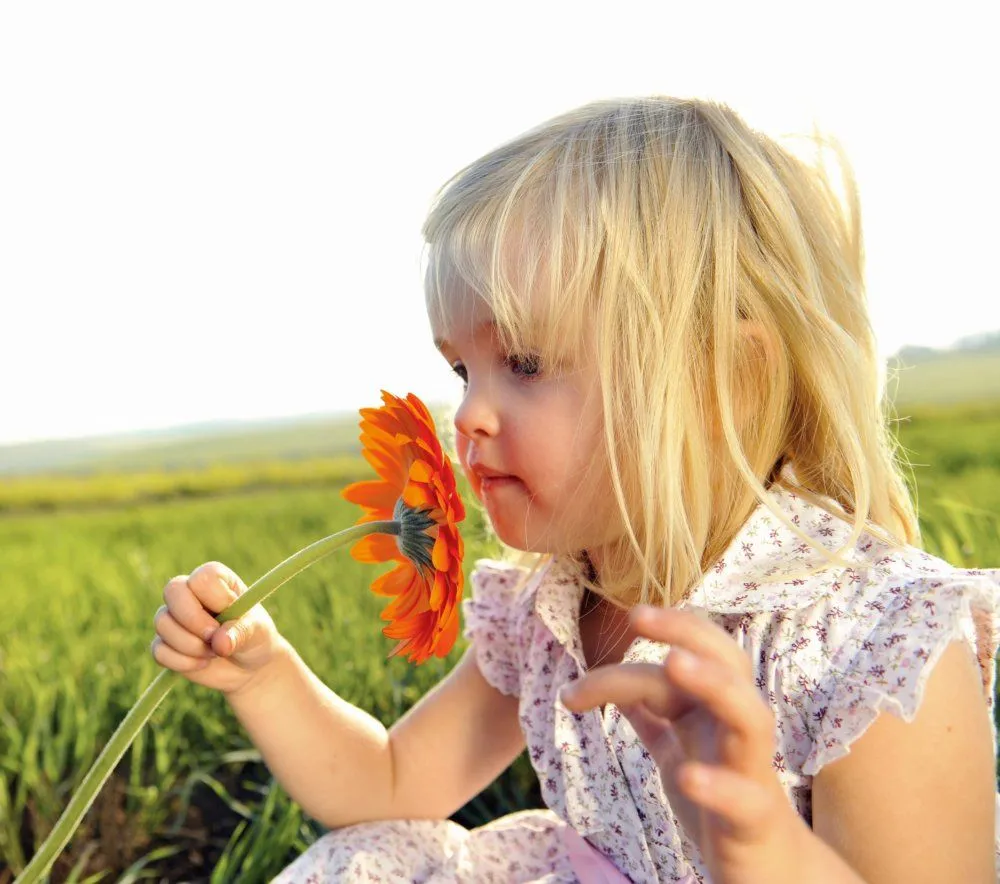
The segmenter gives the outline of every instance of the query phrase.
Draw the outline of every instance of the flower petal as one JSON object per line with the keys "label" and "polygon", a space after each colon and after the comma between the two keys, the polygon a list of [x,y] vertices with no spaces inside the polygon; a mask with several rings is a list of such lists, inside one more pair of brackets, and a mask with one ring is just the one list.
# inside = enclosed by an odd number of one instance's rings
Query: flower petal
{"label": "flower petal", "polygon": [[391,518],[392,512],[399,495],[396,489],[387,482],[378,480],[368,480],[353,483],[342,490],[342,497],[352,503],[378,510],[388,512],[387,518]]}
{"label": "flower petal", "polygon": [[351,556],[359,562],[376,563],[391,561],[407,562],[399,550],[394,537],[383,534],[372,534],[362,538],[351,548]]}
{"label": "flower petal", "polygon": [[440,630],[436,638],[434,652],[435,656],[440,657],[445,657],[449,653],[457,638],[460,623],[457,606],[439,627]]}
{"label": "flower petal", "polygon": [[449,547],[449,538],[447,532],[441,531],[435,541],[432,552],[432,562],[434,566],[438,571],[447,574],[451,558],[451,553]]}
{"label": "flower petal", "polygon": [[435,572],[429,603],[429,609],[439,611],[445,601],[448,585],[448,579],[446,573],[440,570]]}
{"label": "flower petal", "polygon": [[412,509],[417,510],[434,508],[437,503],[437,496],[433,494],[432,490],[426,486],[416,482],[409,482],[404,489],[402,496],[403,501]]}
{"label": "flower petal", "polygon": [[435,471],[431,464],[423,460],[414,460],[410,465],[408,478],[412,481],[423,483],[432,483],[436,476]]}
{"label": "flower petal", "polygon": [[383,619],[394,620],[398,622],[406,620],[416,614],[421,614],[431,609],[423,586],[416,588],[411,586],[410,590],[400,595],[384,609],[381,615]]}
{"label": "flower petal", "polygon": [[378,577],[371,585],[370,589],[375,595],[396,596],[407,591],[413,582],[422,580],[411,563],[406,562]]}

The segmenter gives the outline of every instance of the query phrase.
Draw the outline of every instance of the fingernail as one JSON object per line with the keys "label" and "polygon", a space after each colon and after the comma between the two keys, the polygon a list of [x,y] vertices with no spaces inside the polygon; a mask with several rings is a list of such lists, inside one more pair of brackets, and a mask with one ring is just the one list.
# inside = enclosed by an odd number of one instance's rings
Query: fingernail
{"label": "fingernail", "polygon": [[684,775],[690,787],[695,790],[703,790],[709,785],[710,777],[710,772],[702,766],[688,762],[685,766]]}
{"label": "fingernail", "polygon": [[205,628],[202,634],[203,635],[203,639],[206,643],[210,643],[213,636],[219,627],[217,624]]}
{"label": "fingernail", "polygon": [[674,665],[683,671],[692,672],[697,666],[698,662],[696,656],[688,651],[680,648],[675,648],[670,651],[670,655],[674,660]]}
{"label": "fingernail", "polygon": [[233,651],[234,650],[237,642],[237,630],[234,628],[229,628],[226,633],[231,643]]}
{"label": "fingernail", "polygon": [[684,610],[704,620],[711,620],[711,615],[708,609],[697,605],[685,605]]}
{"label": "fingernail", "polygon": [[641,604],[634,607],[636,618],[647,618],[652,617],[661,612],[664,609],[648,604]]}

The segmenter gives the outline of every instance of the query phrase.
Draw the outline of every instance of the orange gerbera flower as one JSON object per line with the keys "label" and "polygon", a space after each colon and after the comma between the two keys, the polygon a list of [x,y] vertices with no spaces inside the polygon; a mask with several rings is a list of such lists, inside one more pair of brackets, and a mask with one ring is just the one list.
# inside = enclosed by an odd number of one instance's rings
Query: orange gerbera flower
{"label": "orange gerbera flower", "polygon": [[383,407],[360,409],[362,453],[381,478],[353,483],[341,492],[346,499],[365,508],[366,512],[357,524],[391,519],[399,524],[398,535],[370,534],[351,548],[351,556],[364,563],[397,561],[399,566],[376,579],[370,587],[375,594],[393,597],[380,616],[391,623],[382,630],[387,637],[400,640],[389,656],[405,654],[412,663],[422,663],[432,656],[445,657],[457,639],[463,582],[462,562],[464,546],[456,524],[466,517],[464,507],[456,490],[454,473],[441,448],[428,408],[412,392],[404,400],[382,391]]}

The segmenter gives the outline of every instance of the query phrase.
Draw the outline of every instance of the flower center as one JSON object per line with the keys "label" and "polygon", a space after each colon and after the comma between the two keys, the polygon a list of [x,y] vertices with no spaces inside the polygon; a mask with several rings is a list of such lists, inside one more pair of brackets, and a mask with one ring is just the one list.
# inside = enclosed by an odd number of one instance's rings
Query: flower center
{"label": "flower center", "polygon": [[426,532],[437,523],[429,516],[430,511],[426,509],[413,509],[399,497],[394,507],[393,517],[400,525],[399,532],[396,536],[396,545],[406,558],[419,568],[433,570],[432,557],[434,538]]}

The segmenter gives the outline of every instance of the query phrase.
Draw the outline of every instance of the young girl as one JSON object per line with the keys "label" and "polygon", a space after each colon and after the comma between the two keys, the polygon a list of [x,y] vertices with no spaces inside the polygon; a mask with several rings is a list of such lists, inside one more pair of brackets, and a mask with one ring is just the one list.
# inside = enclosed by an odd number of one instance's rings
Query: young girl
{"label": "young girl", "polygon": [[[335,881],[508,882],[716,882],[720,884],[959,882],[996,881],[994,679],[1000,572],[961,570],[920,551],[917,524],[880,405],[879,366],[864,299],[857,193],[845,171],[846,209],[826,178],[716,103],[656,97],[590,104],[545,123],[466,167],[445,186],[427,221],[427,302],[437,347],[466,386],[455,420],[458,458],[500,541],[531,556],[530,565],[479,561],[464,608],[468,652],[446,679],[389,731],[318,682],[260,609],[240,621],[235,645],[210,617],[246,588],[230,570],[214,562],[168,584],[153,649],[158,662],[225,693],[276,777],[309,813],[332,829],[276,879],[282,884]],[[469,832],[446,819],[505,769],[527,745],[548,810],[519,812]]]}

